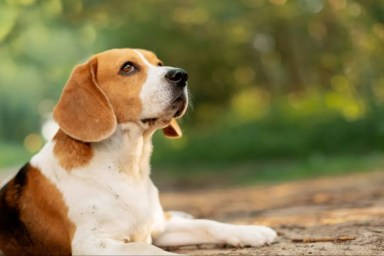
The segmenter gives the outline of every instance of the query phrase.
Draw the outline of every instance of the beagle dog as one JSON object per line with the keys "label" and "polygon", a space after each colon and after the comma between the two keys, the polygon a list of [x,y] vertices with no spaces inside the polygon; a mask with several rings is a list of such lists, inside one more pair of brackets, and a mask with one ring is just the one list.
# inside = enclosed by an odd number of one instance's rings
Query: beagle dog
{"label": "beagle dog", "polygon": [[276,232],[265,226],[226,224],[204,219],[194,219],[187,214],[179,212],[164,212],[160,203],[157,189],[150,179],[150,157],[152,150],[151,137],[156,130],[162,129],[167,137],[180,137],[182,132],[175,120],[184,114],[188,105],[187,84],[187,74],[183,69],[165,66],[153,52],[139,49],[113,49],[93,56],[85,63],[75,67],[54,110],[53,117],[60,127],[55,136],[8,182],[0,189],[0,250],[6,255],[111,255],[148,254],[152,255],[171,254],[158,247],[179,246],[208,243],[227,244],[234,246],[258,246],[271,243],[276,237]]}

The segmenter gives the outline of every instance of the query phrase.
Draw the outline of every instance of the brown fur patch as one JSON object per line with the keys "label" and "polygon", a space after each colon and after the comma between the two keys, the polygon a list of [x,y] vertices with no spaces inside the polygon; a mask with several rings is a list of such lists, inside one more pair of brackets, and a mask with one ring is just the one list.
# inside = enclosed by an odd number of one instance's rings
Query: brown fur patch
{"label": "brown fur patch", "polygon": [[[143,85],[145,83],[147,76],[147,67],[133,49],[114,49],[98,54],[95,56],[98,60],[98,65],[97,80],[100,87],[106,95],[113,107],[118,123],[123,123],[131,121],[139,121],[142,108],[142,103],[140,100],[139,95]],[[126,76],[119,74],[119,69],[127,62],[132,62],[138,70],[136,73]]]}
{"label": "brown fur patch", "polygon": [[91,160],[93,156],[93,151],[90,143],[79,141],[70,137],[61,130],[59,130],[53,139],[55,143],[54,149],[53,151],[59,162],[62,167],[68,171],[74,168],[81,167],[87,165]]}
{"label": "brown fur patch", "polygon": [[7,255],[71,255],[71,241],[75,230],[75,226],[67,217],[68,211],[61,194],[51,182],[41,174],[38,169],[27,164],[19,172],[0,192],[0,249]]}

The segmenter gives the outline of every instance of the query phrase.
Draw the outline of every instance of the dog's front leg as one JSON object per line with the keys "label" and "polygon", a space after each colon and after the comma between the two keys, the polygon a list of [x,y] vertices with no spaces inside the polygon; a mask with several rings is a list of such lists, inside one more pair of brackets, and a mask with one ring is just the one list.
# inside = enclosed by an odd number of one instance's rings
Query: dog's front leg
{"label": "dog's front leg", "polygon": [[153,243],[158,246],[164,247],[171,246],[177,246],[203,244],[228,244],[236,247],[249,246],[260,246],[264,244],[269,244],[273,242],[277,236],[276,232],[270,228],[264,226],[248,225],[240,225],[226,224],[210,220],[198,219],[193,219],[177,217],[173,217],[165,222],[165,227],[164,231],[153,236]]}

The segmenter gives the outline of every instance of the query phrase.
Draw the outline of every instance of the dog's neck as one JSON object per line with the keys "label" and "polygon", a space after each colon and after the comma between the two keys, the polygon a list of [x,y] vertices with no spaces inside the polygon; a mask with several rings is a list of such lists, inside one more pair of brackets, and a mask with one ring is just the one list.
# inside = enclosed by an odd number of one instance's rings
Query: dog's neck
{"label": "dog's neck", "polygon": [[59,130],[54,139],[55,143],[54,152],[62,167],[70,171],[73,169],[87,165],[92,161],[96,161],[105,165],[111,167],[111,171],[117,171],[128,175],[133,178],[147,178],[150,174],[150,159],[152,151],[152,135],[156,129],[146,129],[135,123],[125,123],[118,126],[114,134],[110,137],[100,142],[92,143],[87,143],[76,140],[66,135],[63,131]]}
{"label": "dog's neck", "polygon": [[112,162],[119,172],[124,173],[136,178],[144,178],[150,176],[150,164],[149,164],[152,151],[152,137],[154,130],[143,129],[143,127],[134,123],[125,123],[118,126],[114,134],[106,140],[92,145],[95,151],[104,155],[104,154],[110,158],[105,160]]}

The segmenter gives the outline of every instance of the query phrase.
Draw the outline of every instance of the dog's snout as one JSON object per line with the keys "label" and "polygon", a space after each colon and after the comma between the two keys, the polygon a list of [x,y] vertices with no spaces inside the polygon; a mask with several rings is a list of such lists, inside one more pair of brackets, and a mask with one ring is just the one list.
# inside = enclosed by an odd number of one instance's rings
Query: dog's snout
{"label": "dog's snout", "polygon": [[188,74],[184,70],[179,68],[175,68],[170,70],[166,73],[165,78],[170,82],[179,86],[184,87],[188,78]]}

